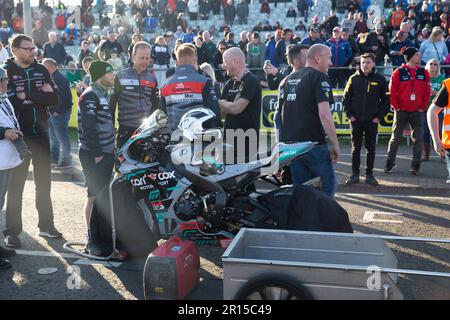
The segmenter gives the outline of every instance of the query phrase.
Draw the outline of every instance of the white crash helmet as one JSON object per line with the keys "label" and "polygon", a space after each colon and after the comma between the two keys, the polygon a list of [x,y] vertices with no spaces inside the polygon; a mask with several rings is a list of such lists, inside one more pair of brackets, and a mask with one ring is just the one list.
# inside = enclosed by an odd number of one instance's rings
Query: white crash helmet
{"label": "white crash helmet", "polygon": [[209,129],[213,128],[213,124],[216,120],[216,114],[211,110],[207,108],[203,107],[199,107],[190,110],[184,114],[179,123],[178,129],[182,130],[183,136],[190,141],[194,140],[196,136],[200,136],[206,133],[208,128]]}

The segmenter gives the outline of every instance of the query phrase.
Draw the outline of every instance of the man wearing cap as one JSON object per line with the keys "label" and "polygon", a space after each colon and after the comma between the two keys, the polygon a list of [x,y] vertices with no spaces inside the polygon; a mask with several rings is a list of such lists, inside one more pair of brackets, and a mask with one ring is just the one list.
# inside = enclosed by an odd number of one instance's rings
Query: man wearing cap
{"label": "man wearing cap", "polygon": [[78,117],[79,153],[80,160],[87,187],[87,200],[85,204],[85,212],[86,222],[89,227],[90,217],[96,195],[109,183],[112,174],[114,162],[114,113],[108,102],[108,90],[114,86],[115,76],[113,72],[113,67],[107,62],[96,60],[90,66],[89,71],[92,81],[91,85],[82,94],[79,99]]}
{"label": "man wearing cap", "polygon": [[311,46],[315,44],[323,44],[323,42],[320,37],[320,33],[319,26],[317,25],[312,25],[310,28],[309,32],[309,36],[302,40],[301,43],[302,44],[306,45]]}
{"label": "man wearing cap", "polygon": [[343,88],[345,84],[346,78],[346,70],[341,68],[350,64],[353,57],[352,50],[350,45],[348,41],[342,39],[341,35],[341,31],[340,27],[335,27],[333,30],[333,35],[326,43],[327,46],[330,47],[332,54],[332,65],[335,69],[329,70],[330,80],[334,88],[338,87]]}
{"label": "man wearing cap", "polygon": [[394,117],[392,133],[388,148],[388,155],[384,171],[386,173],[391,173],[395,165],[397,150],[402,139],[405,126],[409,123],[412,128],[413,152],[413,158],[410,173],[413,175],[417,175],[419,171],[422,153],[422,138],[423,134],[422,121],[423,114],[428,108],[430,96],[430,76],[427,70],[420,66],[421,60],[421,55],[418,49],[414,47],[409,47],[402,50],[403,55],[406,63],[394,71],[392,75],[389,90],[390,88],[391,105],[394,111]]}
{"label": "man wearing cap", "polygon": [[389,55],[392,61],[392,65],[395,67],[398,67],[402,65],[404,61],[403,55],[401,51],[402,48],[412,47],[415,45],[409,40],[408,39],[408,35],[406,32],[402,31],[398,31],[395,38],[393,40],[391,44],[390,49]]}
{"label": "man wearing cap", "polygon": [[158,102],[157,96],[158,90],[157,82],[155,76],[148,68],[150,62],[151,46],[146,42],[138,42],[134,45],[131,59],[133,63],[130,67],[117,73],[115,85],[110,101],[110,105],[112,109],[118,108],[118,121],[119,127],[117,137],[117,148],[119,149],[131,136],[137,128],[141,125],[143,120],[151,114],[157,106]]}

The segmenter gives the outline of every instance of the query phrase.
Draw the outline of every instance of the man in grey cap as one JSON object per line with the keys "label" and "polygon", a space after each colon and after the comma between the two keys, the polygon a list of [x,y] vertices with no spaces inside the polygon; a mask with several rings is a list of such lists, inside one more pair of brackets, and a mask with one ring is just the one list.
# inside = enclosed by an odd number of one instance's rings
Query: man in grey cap
{"label": "man in grey cap", "polygon": [[300,44],[304,44],[310,46],[310,47],[315,44],[323,44],[323,42],[321,38],[320,37],[320,32],[319,25],[317,24],[312,24],[309,30],[309,36],[302,40]]}
{"label": "man in grey cap", "polygon": [[109,107],[108,96],[108,90],[114,86],[115,76],[113,72],[113,68],[109,63],[97,60],[92,63],[89,69],[92,81],[91,85],[82,94],[79,99],[78,117],[79,151],[79,157],[88,190],[87,200],[85,206],[85,211],[86,221],[89,230],[89,222],[96,195],[110,182],[114,163],[114,111]]}

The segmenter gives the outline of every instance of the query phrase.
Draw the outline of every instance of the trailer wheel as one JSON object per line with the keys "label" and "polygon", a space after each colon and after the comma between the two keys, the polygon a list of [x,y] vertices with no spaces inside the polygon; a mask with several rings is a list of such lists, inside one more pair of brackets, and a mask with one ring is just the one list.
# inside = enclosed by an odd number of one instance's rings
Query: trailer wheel
{"label": "trailer wheel", "polygon": [[266,275],[264,276],[255,278],[248,281],[239,291],[235,296],[235,300],[311,300],[314,298],[309,291],[301,284],[296,280],[285,276],[275,275]]}
{"label": "trailer wheel", "polygon": [[150,284],[150,266],[148,257],[147,257],[144,268],[143,273],[143,284],[144,298],[145,300],[149,300],[151,299],[150,294],[151,287]]}

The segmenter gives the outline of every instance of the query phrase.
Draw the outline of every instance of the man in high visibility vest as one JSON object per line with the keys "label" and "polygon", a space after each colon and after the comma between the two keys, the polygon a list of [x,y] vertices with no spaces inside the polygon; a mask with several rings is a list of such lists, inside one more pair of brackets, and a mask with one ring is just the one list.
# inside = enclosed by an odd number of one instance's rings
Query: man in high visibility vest
{"label": "man in high visibility vest", "polygon": [[[450,79],[444,80],[444,82],[440,90],[433,101],[427,113],[427,118],[428,124],[433,141],[435,150],[441,157],[445,156],[448,174],[447,183],[450,183],[450,104],[449,100],[450,84]],[[443,108],[443,115],[444,113],[442,128],[442,138],[439,134],[439,122],[438,115]]]}

